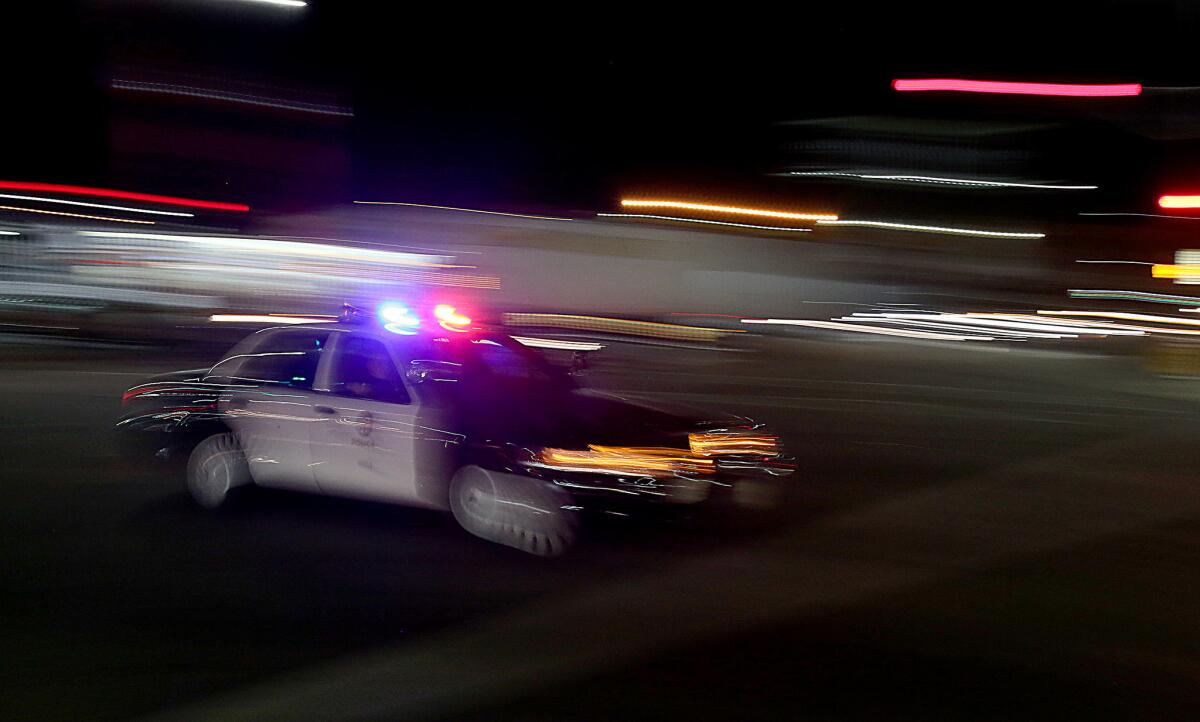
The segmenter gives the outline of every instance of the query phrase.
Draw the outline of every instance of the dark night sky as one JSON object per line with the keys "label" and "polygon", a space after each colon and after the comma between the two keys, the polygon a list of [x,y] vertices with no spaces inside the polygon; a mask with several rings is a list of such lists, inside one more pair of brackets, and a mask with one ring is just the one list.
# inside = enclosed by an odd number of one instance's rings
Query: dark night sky
{"label": "dark night sky", "polygon": [[[345,146],[351,171],[344,181],[314,192],[333,201],[364,197],[515,207],[595,207],[606,204],[619,189],[671,182],[755,184],[774,159],[774,121],[905,110],[887,85],[896,75],[939,75],[1200,85],[1193,39],[1200,11],[1191,3],[1147,2],[1056,4],[1042,3],[870,4],[720,7],[660,14],[640,8],[592,7],[482,17],[466,7],[414,11],[410,5],[320,0],[299,12],[222,0],[166,2],[97,2],[41,9],[38,17],[9,18],[14,42],[5,55],[24,70],[12,77],[1,161],[5,177],[105,184],[140,183],[175,192],[221,194],[212,177],[190,177],[182,167],[116,172],[108,147],[110,125],[122,112],[105,88],[108,78],[122,67],[165,66],[335,93],[357,111],[348,125],[295,132],[277,118],[245,121],[258,132],[307,135]],[[267,200],[273,191],[258,184],[254,189]]]}

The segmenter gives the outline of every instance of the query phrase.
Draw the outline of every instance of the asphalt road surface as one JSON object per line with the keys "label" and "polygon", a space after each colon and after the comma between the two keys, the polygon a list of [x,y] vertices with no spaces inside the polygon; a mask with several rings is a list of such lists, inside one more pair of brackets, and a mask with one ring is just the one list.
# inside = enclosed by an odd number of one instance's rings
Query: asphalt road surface
{"label": "asphalt road surface", "polygon": [[1127,359],[899,343],[813,343],[777,340],[755,354],[642,347],[607,350],[589,373],[589,383],[635,395],[739,412],[775,424],[803,464],[784,509],[765,515],[702,512],[649,521],[615,519],[595,526],[572,556],[547,562],[471,538],[442,515],[381,505],[258,491],[218,514],[194,508],[169,469],[121,454],[110,433],[122,388],[149,372],[194,366],[194,359],[160,350],[6,349],[0,375],[2,486],[0,513],[0,717],[7,719],[548,719],[1187,719],[1200,713],[1200,447],[1197,381],[1152,380]]}

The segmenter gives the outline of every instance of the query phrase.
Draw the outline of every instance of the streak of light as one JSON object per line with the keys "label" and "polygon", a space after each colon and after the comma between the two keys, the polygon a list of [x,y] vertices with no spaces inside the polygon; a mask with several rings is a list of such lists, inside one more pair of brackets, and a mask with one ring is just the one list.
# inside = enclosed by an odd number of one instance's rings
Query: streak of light
{"label": "streak of light", "polygon": [[830,321],[804,320],[800,319],[743,319],[742,323],[752,324],[785,325],[800,326],[872,334],[896,336],[928,340],[966,341],[970,340],[991,341],[995,337],[985,336],[972,336],[921,331],[887,328],[870,327],[852,323],[841,323]]}
{"label": "streak of light", "polygon": [[1060,333],[1036,331],[1032,329],[1016,330],[996,324],[975,324],[951,314],[919,314],[903,315],[869,314],[856,314],[833,319],[839,321],[867,323],[878,323],[883,322],[927,328],[957,331],[973,334],[988,334],[1016,338],[1057,338],[1076,337],[1076,334],[1064,334],[1062,329],[1054,329]]}
{"label": "streak of light", "polygon": [[1077,259],[1076,263],[1097,264],[1118,264],[1141,265],[1148,265],[1152,266],[1157,265],[1152,262],[1144,261],[1116,260],[1089,260]]}
{"label": "streak of light", "polygon": [[1128,290],[1069,289],[1068,293],[1070,297],[1115,300],[1128,300],[1158,303],[1200,305],[1200,297],[1152,293]]}
{"label": "streak of light", "polygon": [[224,210],[245,212],[250,210],[248,205],[232,203],[200,200],[178,197],[101,188],[34,182],[0,181],[0,189],[57,193],[111,198],[216,210]]}
{"label": "streak of light", "polygon": [[812,232],[811,228],[786,227],[746,224],[680,217],[645,214],[619,213],[597,213],[597,217],[636,218],[724,226],[741,228],[791,232]]}
{"label": "streak of light", "polygon": [[1087,190],[1098,189],[1097,185],[1073,185],[1039,184],[993,181],[940,177],[905,175],[864,174],[845,172],[833,172],[813,171],[809,172],[793,171],[788,175],[815,177],[851,177],[860,179],[947,185],[970,187],[1004,187],[1034,189],[1061,190]]}
{"label": "streak of light", "polygon": [[310,113],[346,117],[353,117],[354,113],[348,108],[246,94],[195,86],[118,79],[114,79],[112,85],[113,89],[207,99],[239,104]]}
{"label": "streak of light", "polygon": [[371,201],[353,201],[354,204],[367,205],[382,205],[410,207],[432,209],[491,215],[511,217],[541,220],[572,221],[571,218],[534,215],[503,212],[436,205],[401,202]]}
{"label": "streak of light", "polygon": [[1113,84],[1036,83],[1024,82],[971,80],[954,78],[928,78],[926,79],[895,79],[892,84],[895,90],[901,92],[923,92],[934,91],[1072,97],[1116,97],[1141,95],[1142,85],[1135,83]]}
{"label": "streak of light", "polygon": [[4,230],[0,230],[0,235],[8,235],[13,236],[20,235],[20,233],[15,231]]}
{"label": "streak of light", "polygon": [[240,0],[243,2],[247,2],[273,5],[296,8],[302,8],[308,6],[306,0]]}
{"label": "streak of light", "polygon": [[1047,316],[1064,316],[1110,318],[1116,320],[1137,321],[1192,326],[1200,326],[1200,320],[1186,319],[1168,316],[1122,312],[1098,311],[1059,311],[1039,310],[1037,314]]}
{"label": "streak of light", "polygon": [[0,194],[0,198],[62,204],[76,206],[149,214],[180,217],[194,217],[194,213],[154,210],[130,207],[91,203],[44,197],[9,194]]}
{"label": "streak of light", "polygon": [[210,316],[210,322],[223,323],[280,324],[285,325],[324,323],[334,323],[337,319],[314,317],[285,316],[242,314],[215,314]]}
{"label": "streak of light", "polygon": [[597,351],[605,348],[602,344],[538,338],[532,337],[512,336],[513,339],[526,346],[537,348],[578,351]]}
{"label": "streak of light", "polygon": [[576,471],[591,471],[597,473],[620,475],[673,476],[679,473],[712,473],[716,468],[713,460],[693,454],[690,450],[667,448],[647,448],[589,445],[587,450],[544,448],[533,465],[559,470]]}
{"label": "streak of light", "polygon": [[126,232],[80,231],[80,236],[140,240],[159,240],[201,244],[238,251],[273,253],[286,253],[342,260],[375,262],[396,265],[409,266],[434,260],[440,257],[426,255],[385,251],[355,247],[254,238],[228,237]]}
{"label": "streak of light", "polygon": [[1200,195],[1164,195],[1159,197],[1158,202],[1159,207],[1166,209],[1170,208],[1185,209],[1200,209]]}
{"label": "streak of light", "polygon": [[1159,214],[1128,212],[1082,212],[1077,215],[1084,216],[1133,216],[1159,218],[1177,220],[1200,220],[1200,217]]}
{"label": "streak of light", "polygon": [[1080,334],[1101,335],[1142,335],[1138,333],[1117,329],[1105,324],[1087,324],[1083,322],[1064,322],[1050,321],[1035,315],[994,313],[855,313],[853,318],[888,319],[902,319],[924,321],[943,321],[958,324],[962,327],[981,326],[986,328],[1009,329],[1026,334],[1035,333],[1064,334],[1070,337]]}
{"label": "streak of light", "polygon": [[1030,338],[1053,338],[1076,337],[1069,335],[989,328],[938,320],[936,315],[929,315],[927,320],[883,319],[857,318],[852,316],[836,318],[835,321],[844,321],[870,323],[884,321],[888,324],[929,329],[940,331],[963,332],[975,335],[984,334],[1014,340],[1022,340]]}
{"label": "streak of light", "polygon": [[3,205],[0,205],[0,210],[6,210],[56,216],[116,222],[149,225],[154,225],[155,221],[128,219],[93,215],[72,213]]}
{"label": "streak of light", "polygon": [[1175,280],[1184,279],[1195,283],[1200,274],[1200,266],[1196,265],[1168,264],[1153,264],[1151,271],[1152,278],[1177,279]]}
{"label": "streak of light", "polygon": [[562,328],[691,341],[711,341],[729,333],[746,333],[739,329],[723,329],[612,318],[576,315],[534,313],[504,313],[503,318],[504,325],[519,326],[535,326],[551,328]]}
{"label": "streak of light", "polygon": [[622,199],[620,204],[624,207],[647,208],[666,208],[749,216],[789,220],[836,221],[838,216],[834,214],[822,213],[803,213],[722,205],[707,204],[672,200],[648,199]]}
{"label": "streak of light", "polygon": [[836,225],[890,229],[905,231],[1002,238],[1027,239],[1045,238],[1045,233],[1035,232],[1023,232],[993,231],[977,229],[920,225],[882,221],[866,220],[820,220],[817,225]]}

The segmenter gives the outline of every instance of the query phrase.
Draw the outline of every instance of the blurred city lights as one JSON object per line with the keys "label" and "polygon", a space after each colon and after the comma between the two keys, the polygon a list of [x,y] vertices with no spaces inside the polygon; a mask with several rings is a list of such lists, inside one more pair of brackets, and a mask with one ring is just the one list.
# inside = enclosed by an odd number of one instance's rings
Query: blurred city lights
{"label": "blurred city lights", "polygon": [[1038,315],[1110,318],[1116,320],[1136,321],[1193,326],[1200,326],[1200,320],[1186,319],[1168,316],[1123,312],[1101,311],[1060,311],[1038,310]]}
{"label": "blurred city lights", "polygon": [[1166,209],[1196,209],[1200,208],[1200,195],[1161,195],[1158,200],[1159,207]]}
{"label": "blurred city lights", "polygon": [[403,202],[373,201],[353,201],[354,204],[363,205],[375,205],[398,206],[442,210],[491,215],[541,220],[571,221],[571,218],[522,214],[446,206]]}
{"label": "blurred city lights", "polygon": [[941,333],[901,329],[873,327],[849,323],[801,319],[782,319],[769,318],[765,319],[742,319],[742,323],[750,324],[779,325],[795,326],[870,334],[894,336],[926,340],[967,341],[971,340],[986,341],[995,340],[991,337]]}
{"label": "blurred city lights", "polygon": [[640,219],[660,220],[674,222],[692,223],[749,229],[791,232],[811,232],[812,228],[805,228],[761,225],[747,224],[680,217],[645,214],[619,213],[596,213],[597,217],[631,218]]}
{"label": "blurred city lights", "polygon": [[603,344],[585,342],[569,341],[562,340],[520,336],[512,336],[512,338],[523,345],[535,348],[541,348],[587,352],[600,350],[604,348]]}
{"label": "blurred city lights", "polygon": [[622,199],[620,204],[624,207],[644,208],[667,208],[681,210],[688,210],[713,213],[793,220],[800,220],[825,221],[837,220],[838,216],[834,214],[822,213],[809,213],[749,208],[745,207],[697,203],[684,201],[651,199]]}
{"label": "blurred city lights", "polygon": [[746,333],[739,329],[725,329],[702,327],[614,318],[579,315],[536,313],[504,313],[503,318],[504,325],[515,326],[528,326],[602,332],[688,341],[712,341],[730,333]]}
{"label": "blurred city lights", "polygon": [[239,0],[242,2],[246,2],[258,4],[263,4],[281,6],[285,7],[300,8],[306,7],[308,3],[304,0]]}
{"label": "blurred city lights", "polygon": [[847,172],[817,171],[792,171],[788,175],[811,177],[849,177],[858,179],[955,186],[985,188],[1013,188],[1059,190],[1089,190],[1098,189],[1097,185],[1066,185],[1008,182],[929,176],[865,174]]}
{"label": "blurred city lights", "polygon": [[116,79],[112,81],[112,87],[117,90],[163,94],[190,97],[285,110],[346,117],[351,117],[355,114],[351,109],[338,106],[310,103],[294,100],[253,95],[223,90],[178,84]]}
{"label": "blurred city lights", "polygon": [[194,217],[195,214],[187,212],[168,211],[101,204],[38,196],[31,196],[0,193],[0,198],[4,198],[16,200],[25,200],[46,203],[52,203],[84,207],[124,211],[138,213],[178,217]]}
{"label": "blurred city lights", "polygon": [[214,314],[209,317],[210,322],[223,323],[275,324],[290,325],[324,323],[331,323],[336,322],[335,318],[274,315],[234,314]]}
{"label": "blurred city lights", "polygon": [[966,228],[922,225],[885,221],[863,220],[819,220],[817,225],[833,225],[865,227],[917,232],[986,237],[1021,239],[1037,239],[1045,237],[1045,233],[1037,232],[1022,232],[1000,231]]}
{"label": "blurred city lights", "polygon": [[895,79],[892,84],[894,89],[901,92],[955,92],[1075,97],[1115,97],[1140,95],[1143,87],[1138,83],[1115,84],[1087,84],[1041,83],[1001,81],[986,81],[950,78],[928,78],[926,79]]}
{"label": "blurred city lights", "polygon": [[80,236],[125,239],[176,241],[208,245],[249,252],[286,253],[352,261],[365,261],[401,265],[423,265],[445,258],[441,256],[369,249],[353,246],[337,246],[325,244],[243,237],[227,237],[192,235],[124,232],[80,231]]}
{"label": "blurred city lights", "polygon": [[1153,293],[1129,290],[1074,289],[1068,289],[1068,295],[1075,298],[1142,301],[1154,303],[1200,305],[1200,297]]}
{"label": "blurred city lights", "polygon": [[5,205],[0,205],[0,210],[7,210],[21,212],[94,220],[147,225],[154,225],[155,221],[128,219],[84,214],[80,214],[22,207],[17,207]]}
{"label": "blurred city lights", "polygon": [[0,181],[0,189],[42,192],[102,197],[139,201],[204,209],[246,212],[250,210],[248,205],[242,204],[191,199],[178,197],[110,189],[70,185],[32,182]]}

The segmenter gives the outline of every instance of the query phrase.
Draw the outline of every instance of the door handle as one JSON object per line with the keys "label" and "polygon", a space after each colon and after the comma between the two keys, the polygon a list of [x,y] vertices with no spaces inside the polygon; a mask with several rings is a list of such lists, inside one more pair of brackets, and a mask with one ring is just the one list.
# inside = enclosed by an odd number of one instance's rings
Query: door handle
{"label": "door handle", "polygon": [[332,415],[336,413],[336,411],[333,407],[321,405],[316,405],[312,408],[318,413],[326,415]]}

